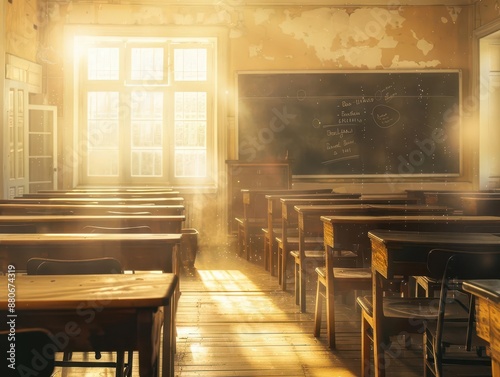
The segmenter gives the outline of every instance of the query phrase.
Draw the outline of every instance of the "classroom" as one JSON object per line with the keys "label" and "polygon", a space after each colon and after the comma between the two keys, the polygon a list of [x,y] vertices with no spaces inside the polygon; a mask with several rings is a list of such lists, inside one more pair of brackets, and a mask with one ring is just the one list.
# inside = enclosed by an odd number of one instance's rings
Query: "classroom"
{"label": "classroom", "polygon": [[[0,104],[2,111],[0,154],[0,277],[13,286],[0,292],[0,314],[8,319],[8,308],[19,311],[16,326],[0,325],[1,344],[12,357],[3,371],[20,375],[81,377],[114,376],[213,377],[236,376],[447,376],[459,371],[465,375],[500,376],[500,351],[495,342],[500,306],[499,239],[500,229],[499,79],[500,75],[500,3],[496,0],[71,0],[6,0],[0,5],[2,42],[0,46]],[[30,353],[38,343],[55,347],[52,355],[43,355],[49,365],[35,369]],[[444,339],[449,315],[468,338],[459,344]],[[68,333],[69,322],[84,333],[53,344],[54,334]],[[92,320],[74,313],[80,302],[91,302]],[[89,260],[116,264],[91,269]],[[410,305],[433,307],[425,315]],[[110,306],[96,306],[105,292]],[[5,341],[15,333],[20,345]],[[58,263],[79,262],[67,270]],[[31,260],[48,259],[33,267]],[[74,284],[73,294],[62,288]]]}

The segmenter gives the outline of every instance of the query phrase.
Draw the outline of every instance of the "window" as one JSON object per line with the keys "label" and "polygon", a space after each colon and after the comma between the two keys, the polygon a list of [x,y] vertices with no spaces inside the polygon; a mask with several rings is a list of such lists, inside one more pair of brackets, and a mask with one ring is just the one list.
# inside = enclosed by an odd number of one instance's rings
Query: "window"
{"label": "window", "polygon": [[112,183],[129,184],[159,183],[164,184],[195,184],[208,182],[213,169],[214,139],[215,64],[214,60],[215,42],[210,39],[121,38],[89,37],[77,37],[78,66],[78,97],[81,105],[79,123],[80,146],[82,150],[81,178],[83,183],[100,184]]}

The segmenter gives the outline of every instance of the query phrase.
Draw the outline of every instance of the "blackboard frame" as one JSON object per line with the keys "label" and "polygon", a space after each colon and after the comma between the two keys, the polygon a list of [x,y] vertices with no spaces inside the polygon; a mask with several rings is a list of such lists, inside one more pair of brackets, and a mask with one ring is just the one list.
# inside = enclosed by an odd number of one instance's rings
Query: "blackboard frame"
{"label": "blackboard frame", "polygon": [[[378,178],[382,177],[414,178],[436,178],[461,177],[463,166],[462,160],[463,156],[461,111],[462,95],[462,71],[457,69],[448,69],[432,70],[369,70],[325,71],[321,70],[307,71],[240,71],[236,73],[236,134],[238,157],[241,161],[275,161],[290,158],[295,162],[292,166],[292,173],[294,178],[303,179],[311,178],[316,179],[335,178]],[[288,88],[282,89],[283,93],[274,96],[274,89],[269,87],[279,79],[290,80],[290,76],[298,82],[302,81],[302,86],[308,78],[313,83],[319,79],[329,82],[330,78],[337,80],[353,79],[365,82],[375,78],[385,85],[384,80],[388,79],[386,89],[375,82],[373,89],[381,93],[382,102],[392,100],[392,95],[396,93],[395,97],[412,98],[412,106],[423,98],[430,98],[431,106],[426,102],[425,108],[437,106],[437,110],[429,110],[430,112],[435,111],[431,116],[438,114],[443,118],[453,119],[453,128],[445,129],[446,137],[451,136],[452,144],[443,147],[446,152],[442,152],[442,156],[436,153],[438,162],[434,162],[431,166],[432,171],[418,171],[420,160],[434,158],[434,153],[430,156],[431,143],[426,144],[425,141],[431,139],[436,141],[435,145],[439,146],[440,140],[446,139],[437,131],[442,129],[436,125],[429,123],[426,136],[414,139],[415,144],[408,142],[406,147],[410,152],[404,156],[396,150],[393,155],[398,156],[399,160],[392,159],[392,171],[374,171],[368,172],[362,171],[348,172],[318,172],[313,165],[311,172],[303,173],[304,166],[301,171],[293,171],[295,165],[300,167],[300,161],[293,151],[287,150],[278,151],[274,155],[271,151],[274,139],[281,136],[279,124],[291,119],[294,114],[288,113],[280,108],[273,108],[274,115],[267,108],[268,120],[260,129],[259,139],[254,137],[251,143],[254,153],[241,154],[245,146],[250,150],[250,143],[244,144],[249,139],[241,140],[243,123],[241,117],[241,112],[244,105],[243,101],[251,96],[247,96],[249,87],[248,80],[259,80],[260,84],[265,83],[259,90],[263,90],[264,95],[259,94],[259,100],[269,94],[269,98],[275,99],[280,96],[288,96],[287,90],[292,91],[299,98],[300,92],[287,81]],[[417,95],[398,95],[392,86],[398,86],[390,80],[400,77],[404,78],[410,86],[417,82],[431,94]],[[319,102],[330,100],[338,101],[344,97],[352,97],[350,93],[337,92],[322,88],[324,95],[319,98]],[[379,112],[375,118],[376,111],[371,108],[371,115],[381,129],[386,121],[387,128],[392,125],[390,117],[385,112]],[[353,84],[354,97],[364,90],[364,85],[370,89],[370,84]],[[446,88],[434,87],[436,79],[448,80]],[[451,111],[453,108],[453,114],[447,112],[442,112],[440,107],[444,106]],[[433,102],[441,102],[441,98],[445,98],[446,104],[437,104]],[[372,93],[366,93],[366,98],[375,97]],[[413,133],[420,129],[408,127]],[[359,147],[361,149],[372,145],[367,144]],[[341,131],[335,131],[332,135],[339,135]],[[327,165],[330,161],[322,162],[322,166]],[[316,126],[312,120],[310,128]],[[304,98],[308,95],[304,90],[303,94]],[[351,111],[356,119],[356,111]],[[343,131],[348,132],[350,128],[344,128]],[[243,77],[247,81],[241,83]],[[399,162],[396,172],[395,165]],[[436,95],[431,91],[436,90]],[[380,101],[379,96],[375,100]],[[351,113],[347,111],[347,117]],[[324,125],[320,127],[332,127]],[[411,123],[412,119],[406,120]],[[322,121],[318,120],[319,125]],[[439,120],[444,123],[443,119]]]}

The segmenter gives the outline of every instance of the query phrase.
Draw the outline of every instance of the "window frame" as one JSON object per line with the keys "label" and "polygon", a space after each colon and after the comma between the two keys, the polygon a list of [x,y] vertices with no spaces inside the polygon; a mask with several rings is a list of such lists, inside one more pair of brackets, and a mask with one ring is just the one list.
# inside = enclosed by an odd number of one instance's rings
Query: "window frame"
{"label": "window frame", "polygon": [[[131,158],[132,144],[130,139],[131,131],[131,122],[129,116],[126,131],[120,127],[120,132],[128,135],[126,152],[120,152],[120,166],[119,176],[89,176],[88,171],[88,150],[86,149],[87,119],[86,111],[87,107],[86,98],[81,97],[81,93],[86,93],[93,88],[109,88],[121,87],[115,82],[104,80],[90,82],[85,78],[87,63],[83,56],[80,62],[75,56],[75,67],[76,77],[80,77],[80,82],[75,85],[75,97],[81,105],[78,113],[76,131],[76,144],[79,150],[79,163],[78,180],[83,184],[100,185],[117,184],[132,185],[157,184],[173,186],[195,186],[216,184],[217,159],[213,156],[217,155],[217,137],[218,127],[216,127],[217,88],[216,84],[218,75],[217,62],[217,39],[213,37],[196,38],[190,37],[144,37],[152,47],[153,42],[160,41],[169,57],[163,64],[167,71],[164,82],[154,83],[148,87],[154,90],[162,90],[164,94],[164,104],[163,151],[162,163],[163,167],[163,175],[159,177],[132,176],[131,165]],[[174,177],[174,134],[173,111],[168,110],[173,101],[174,91],[200,91],[203,87],[207,93],[206,166],[206,177]],[[170,59],[173,55],[174,48],[193,48],[193,46],[207,48],[207,67],[208,77],[206,82],[196,82],[184,81],[175,83],[173,79],[173,63]],[[141,46],[138,37],[132,37],[121,50],[130,52],[133,47]],[[124,83],[124,88],[134,88],[136,83],[125,78],[122,73],[119,80]],[[126,66],[129,55],[120,53],[120,65]],[[124,89],[129,96],[132,89],[128,91]],[[125,37],[119,37],[122,42]],[[122,157],[128,153],[128,158]],[[126,72],[121,68],[120,72]],[[124,171],[129,172],[125,175]]]}

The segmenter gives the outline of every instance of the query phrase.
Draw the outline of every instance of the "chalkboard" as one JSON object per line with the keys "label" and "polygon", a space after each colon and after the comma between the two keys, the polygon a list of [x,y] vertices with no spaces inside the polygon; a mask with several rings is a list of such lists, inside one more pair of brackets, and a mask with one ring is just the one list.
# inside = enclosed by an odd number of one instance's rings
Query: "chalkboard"
{"label": "chalkboard", "polygon": [[238,146],[239,160],[244,161],[278,160],[287,158],[293,160],[292,171],[294,176],[338,175],[349,176],[391,175],[406,176],[424,175],[455,176],[460,174],[461,164],[460,90],[461,78],[459,70],[437,71],[387,71],[262,73],[252,72],[239,73],[237,77],[238,92],[237,101]]}

